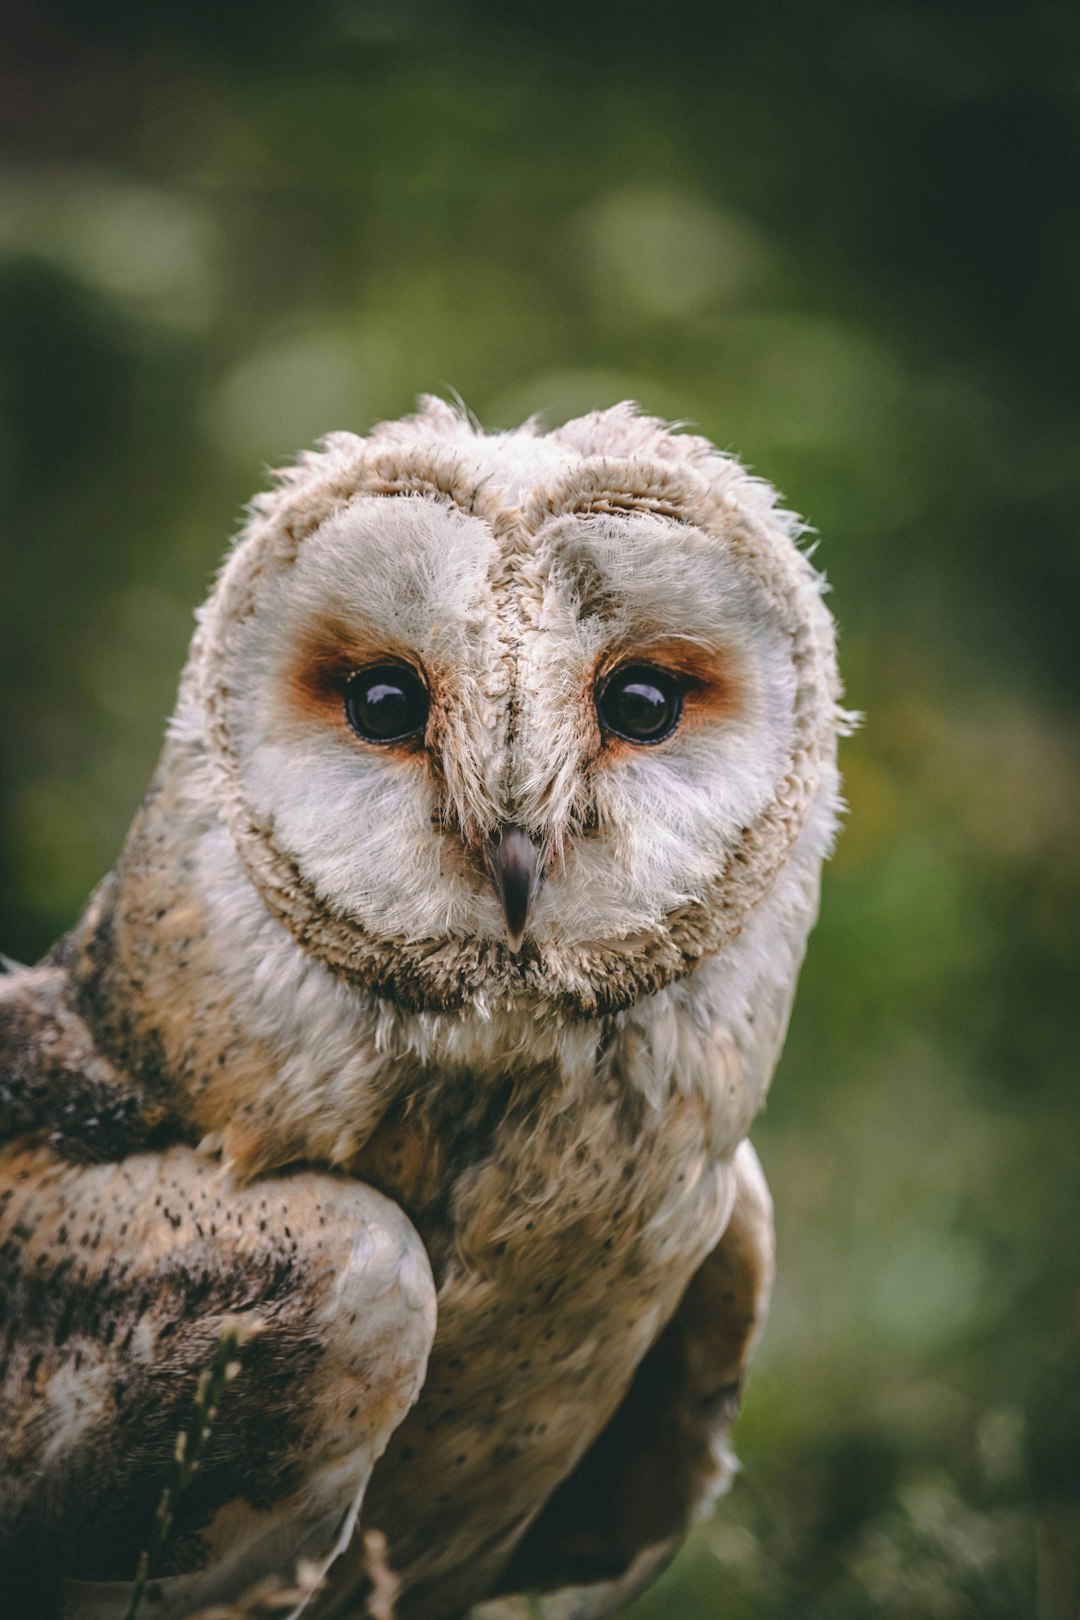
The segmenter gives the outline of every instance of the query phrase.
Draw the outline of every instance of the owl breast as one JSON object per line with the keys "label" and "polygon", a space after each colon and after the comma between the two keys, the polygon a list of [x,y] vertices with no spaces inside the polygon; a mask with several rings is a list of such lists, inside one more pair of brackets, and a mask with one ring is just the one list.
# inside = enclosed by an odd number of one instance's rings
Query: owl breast
{"label": "owl breast", "polygon": [[709,1157],[701,1105],[683,1098],[655,1110],[629,1094],[614,1078],[568,1104],[563,1086],[542,1072],[511,1079],[472,1097],[466,1076],[429,1101],[400,1107],[385,1121],[352,1168],[404,1206],[428,1246],[439,1291],[439,1327],[423,1393],[375,1471],[364,1519],[389,1534],[391,1563],[410,1588],[403,1615],[454,1615],[489,1588],[538,1507],[578,1460],[618,1406],[642,1357],[676,1307],[693,1272],[724,1231],[734,1187],[730,1166]]}

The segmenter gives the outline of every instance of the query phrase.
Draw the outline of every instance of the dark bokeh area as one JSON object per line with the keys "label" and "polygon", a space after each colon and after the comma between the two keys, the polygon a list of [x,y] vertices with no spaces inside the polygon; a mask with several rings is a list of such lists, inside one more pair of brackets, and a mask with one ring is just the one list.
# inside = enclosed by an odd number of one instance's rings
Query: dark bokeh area
{"label": "dark bokeh area", "polygon": [[420,390],[457,390],[487,426],[508,426],[539,410],[552,422],[625,397],[694,425],[777,483],[820,532],[850,698],[867,720],[843,751],[850,806],[772,1099],[754,1134],[777,1200],[780,1270],[774,1308],[736,1435],[745,1472],[638,1613],[640,1620],[909,1620],[1064,1620],[1080,1611],[1080,1113],[1076,1069],[1080,895],[1078,676],[1080,15],[1072,5],[835,0],[735,8],[387,3],[136,4],[11,5],[0,77],[0,661],[0,950],[29,961],[68,925],[117,850],[152,767],[197,605],[247,498],[275,465],[327,430],[400,414]]}

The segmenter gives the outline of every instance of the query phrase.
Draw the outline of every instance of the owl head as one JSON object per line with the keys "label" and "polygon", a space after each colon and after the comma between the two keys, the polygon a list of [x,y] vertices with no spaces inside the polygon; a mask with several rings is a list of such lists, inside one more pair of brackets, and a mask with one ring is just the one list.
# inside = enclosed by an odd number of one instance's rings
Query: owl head
{"label": "owl head", "polygon": [[835,801],[835,743],[839,714],[833,626],[793,518],[777,508],[774,492],[705,440],[673,431],[624,404],[543,433],[535,423],[489,436],[447,404],[427,398],[416,415],[378,426],[367,438],[334,433],[258,498],[199,621],[177,723],[209,750],[231,839],[261,899],[299,944],[337,975],[411,1009],[448,1010],[529,1000],[577,1017],[623,1008],[725,950],[775,883],[812,816],[827,838]]}

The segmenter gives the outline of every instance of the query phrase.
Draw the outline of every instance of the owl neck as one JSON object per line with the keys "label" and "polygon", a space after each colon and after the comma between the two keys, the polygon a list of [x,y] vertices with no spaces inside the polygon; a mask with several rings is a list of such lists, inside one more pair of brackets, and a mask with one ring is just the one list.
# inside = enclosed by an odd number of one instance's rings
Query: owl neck
{"label": "owl neck", "polygon": [[504,1083],[509,1072],[550,1099],[553,1091],[613,1082],[654,1108],[673,1095],[697,1095],[703,1106],[703,1127],[719,1156],[734,1151],[760,1101],[774,1053],[762,1049],[762,1034],[724,1009],[747,1001],[735,951],[613,1018],[559,1021],[542,1006],[524,1005],[487,1016],[472,1008],[452,1014],[412,1013],[332,975],[271,916],[245,873],[217,810],[205,763],[188,745],[169,744],[161,768],[132,827],[117,868],[97,891],[64,948],[83,1014],[104,1054],[197,1139],[249,1174],[299,1160],[345,1165],[356,1158],[390,1107],[430,1099],[436,1087]]}

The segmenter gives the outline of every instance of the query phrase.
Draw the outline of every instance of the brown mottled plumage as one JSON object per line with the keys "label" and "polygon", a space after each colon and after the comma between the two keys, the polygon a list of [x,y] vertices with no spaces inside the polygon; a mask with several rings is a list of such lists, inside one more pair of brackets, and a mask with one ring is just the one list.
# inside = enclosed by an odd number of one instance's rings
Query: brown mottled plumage
{"label": "brown mottled plumage", "polygon": [[[0,978],[0,1592],[24,1612],[119,1620],[179,1427],[224,1323],[237,1321],[245,1344],[197,1483],[184,1499],[148,1615],[186,1616],[308,1556],[328,1566],[310,1615],[363,1615],[367,1580],[356,1524],[385,1532],[402,1620],[451,1620],[488,1599],[498,1615],[537,1592],[551,1618],[613,1613],[660,1568],[729,1474],[728,1430],[771,1278],[770,1199],[746,1136],[778,1055],[835,816],[838,695],[831,624],[793,523],[731,458],[621,407],[561,428],[488,437],[435,401],[364,440],[337,434],[260,499],[203,613],[161,764],[116,868],[45,964]],[[376,737],[350,708],[350,683],[370,667],[405,671],[423,714],[402,736]],[[636,736],[609,723],[605,685],[629,669],[678,694],[660,735]]]}

